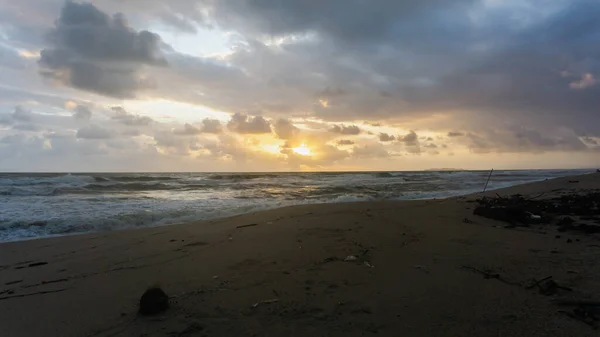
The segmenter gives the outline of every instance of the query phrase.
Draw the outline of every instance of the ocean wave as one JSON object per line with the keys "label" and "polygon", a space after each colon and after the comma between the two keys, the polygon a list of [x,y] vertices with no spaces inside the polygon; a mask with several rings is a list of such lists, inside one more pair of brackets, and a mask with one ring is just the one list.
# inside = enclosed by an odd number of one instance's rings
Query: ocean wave
{"label": "ocean wave", "polygon": [[248,180],[264,178],[277,178],[282,177],[282,174],[215,174],[207,176],[207,179],[214,180]]}
{"label": "ocean wave", "polygon": [[378,178],[396,178],[406,176],[406,173],[402,172],[378,172],[374,173],[374,176]]}
{"label": "ocean wave", "polygon": [[81,185],[97,181],[94,177],[86,175],[70,174],[61,175],[53,176],[49,175],[47,176],[43,175],[39,176],[17,176],[13,177],[7,176],[0,177],[0,186],[16,186],[39,185]]}
{"label": "ocean wave", "polygon": [[[344,172],[296,173],[181,173],[149,174],[102,173],[80,174],[0,174],[0,242],[30,238],[164,225],[198,220],[219,218],[258,210],[302,204],[330,203],[369,200],[442,198],[481,190],[485,184],[489,171],[429,172]],[[498,171],[492,177],[488,189],[492,189],[574,173],[570,171]]]}
{"label": "ocean wave", "polygon": [[95,176],[96,182],[107,182],[111,181],[122,182],[140,182],[163,181],[173,181],[180,180],[180,177],[160,176],[156,176],[152,175],[148,176],[132,175],[116,176],[110,175],[105,176]]}
{"label": "ocean wave", "polygon": [[177,189],[178,186],[161,183],[137,183],[125,183],[103,184],[88,184],[83,187],[84,190],[93,191],[139,191],[162,190],[166,190]]}
{"label": "ocean wave", "polygon": [[222,186],[217,186],[209,184],[176,184],[154,183],[108,183],[106,184],[88,184],[81,186],[65,186],[61,187],[43,186],[10,186],[6,188],[0,188],[0,196],[56,196],[72,194],[103,194],[110,193],[133,194],[141,192],[156,191],[188,191],[203,190],[223,188]]}
{"label": "ocean wave", "polygon": [[15,186],[11,186],[9,187],[0,189],[0,196],[13,196],[17,197],[40,196],[52,196],[58,194],[57,188],[50,186],[25,187],[21,186],[22,187]]}

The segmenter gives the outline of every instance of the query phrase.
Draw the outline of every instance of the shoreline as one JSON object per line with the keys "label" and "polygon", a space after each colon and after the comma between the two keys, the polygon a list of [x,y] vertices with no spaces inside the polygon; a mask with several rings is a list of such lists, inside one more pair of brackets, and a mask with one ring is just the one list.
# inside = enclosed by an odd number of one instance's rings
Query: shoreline
{"label": "shoreline", "polygon": [[[324,201],[306,202],[299,202],[295,204],[280,206],[269,206],[248,211],[243,211],[239,213],[235,212],[226,215],[214,217],[208,217],[204,219],[181,221],[169,223],[163,223],[165,219],[159,220],[157,224],[152,224],[136,227],[133,226],[108,230],[97,230],[55,234],[30,237],[20,237],[15,239],[0,241],[0,245],[6,243],[56,238],[62,237],[77,236],[89,234],[96,234],[153,228],[176,226],[192,223],[198,224],[235,217],[242,215],[253,214],[260,212],[270,211],[275,209],[309,205],[319,205],[372,202],[391,201],[395,202],[402,201],[435,200],[453,198],[481,193],[472,188],[468,190],[456,190],[420,192],[416,191],[406,193],[407,198],[403,199],[398,198],[380,199],[375,199],[369,200],[366,196],[364,200],[337,201],[341,198]],[[539,179],[524,183],[503,183],[507,186],[499,186],[490,188],[486,191],[493,191],[536,182],[544,181],[544,177]],[[73,174],[80,175],[94,174],[94,173],[83,172]],[[485,172],[480,170],[462,171],[467,172]],[[429,195],[426,197],[418,197],[419,194]],[[369,171],[368,173],[378,173],[375,171]],[[553,171],[551,170],[538,170],[541,171]],[[463,172],[461,171],[450,171],[453,172]],[[530,170],[520,170],[522,171],[532,171]],[[514,172],[519,170],[510,170]]]}
{"label": "shoreline", "polygon": [[[443,336],[561,336],[566,335],[593,336],[597,333],[587,325],[560,312],[552,298],[581,298],[599,300],[600,272],[597,267],[600,235],[558,231],[554,225],[507,229],[505,223],[473,215],[475,198],[515,195],[548,198],[600,189],[600,174],[593,173],[513,186],[499,190],[442,199],[362,202],[292,206],[213,220],[173,225],[0,243],[0,321],[7,336],[163,336],[167,335],[232,336],[304,336],[309,335],[352,336],[374,335]],[[170,309],[155,317],[137,316],[137,307],[140,296],[147,288],[158,283],[170,297]],[[559,291],[548,297],[526,286],[532,281],[549,277],[572,291]]]}

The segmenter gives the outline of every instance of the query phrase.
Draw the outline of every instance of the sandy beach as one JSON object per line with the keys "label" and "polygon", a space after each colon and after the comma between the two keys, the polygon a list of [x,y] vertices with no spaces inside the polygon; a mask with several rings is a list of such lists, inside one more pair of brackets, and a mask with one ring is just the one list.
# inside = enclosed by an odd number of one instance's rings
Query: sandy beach
{"label": "sandy beach", "polygon": [[[209,221],[161,227],[43,239],[0,244],[0,335],[4,337],[39,336],[433,336],[598,336],[593,327],[569,315],[571,309],[558,305],[556,299],[600,300],[600,270],[597,259],[600,248],[600,235],[560,230],[553,224],[516,226],[474,215],[475,200],[484,194],[437,200],[366,202],[297,206]],[[538,182],[485,193],[488,198],[520,194],[528,198],[546,199],[600,189],[600,173]],[[159,285],[169,296],[169,310],[154,316],[138,316],[139,299],[146,289]],[[545,295],[537,282],[549,277],[560,286]],[[581,221],[597,224],[593,218]]]}

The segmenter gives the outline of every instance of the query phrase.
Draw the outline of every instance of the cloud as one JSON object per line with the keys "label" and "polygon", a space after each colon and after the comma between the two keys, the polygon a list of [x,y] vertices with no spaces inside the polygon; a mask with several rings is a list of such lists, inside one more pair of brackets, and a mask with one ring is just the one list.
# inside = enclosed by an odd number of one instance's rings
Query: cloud
{"label": "cloud", "polygon": [[38,125],[34,124],[17,124],[12,127],[13,130],[28,131],[30,131],[35,132],[40,130],[40,128]]}
{"label": "cloud", "polygon": [[476,153],[489,153],[493,152],[504,153],[519,153],[523,152],[540,153],[551,151],[585,151],[589,149],[587,145],[575,134],[570,131],[564,131],[560,133],[545,135],[533,129],[526,128],[521,126],[516,126],[506,130],[483,130],[476,134],[470,133],[466,135],[466,139],[467,145],[471,152]]}
{"label": "cloud", "polygon": [[585,89],[589,87],[591,87],[597,84],[597,81],[593,75],[589,73],[587,73],[582,76],[580,80],[578,80],[574,81],[569,84],[570,88],[575,89]]}
{"label": "cloud", "polygon": [[92,116],[92,112],[88,107],[80,105],[77,105],[73,114],[73,117],[78,120],[90,120]]}
{"label": "cloud", "polygon": [[390,135],[386,133],[380,133],[379,136],[379,140],[382,142],[386,142],[395,141],[396,139],[396,137],[392,135]]}
{"label": "cloud", "polygon": [[249,116],[239,113],[235,113],[230,120],[227,125],[228,129],[234,132],[242,134],[252,134],[271,133],[271,127],[269,122],[261,116]]}
{"label": "cloud", "polygon": [[209,119],[207,118],[202,121],[203,126],[202,127],[202,131],[203,133],[207,133],[218,134],[223,132],[223,128],[221,122],[218,120],[213,119]]}
{"label": "cloud", "polygon": [[158,132],[154,134],[154,139],[156,143],[156,146],[162,149],[164,153],[175,156],[189,156],[194,152],[203,148],[198,138],[193,136],[194,134],[190,133],[186,135],[189,137],[177,137],[179,136],[168,132]]}
{"label": "cloud", "polygon": [[183,129],[176,129],[172,132],[177,135],[198,135],[203,133],[207,133],[218,134],[222,132],[222,125],[219,120],[209,119],[207,118],[202,121],[202,127],[197,127],[188,123],[183,124]]}
{"label": "cloud", "polygon": [[600,145],[599,141],[598,140],[591,137],[582,137],[581,140],[585,143],[593,146]]}
{"label": "cloud", "polygon": [[342,125],[334,125],[330,130],[330,132],[335,133],[346,135],[356,135],[360,134],[361,131],[359,127],[355,125],[348,125],[350,126]]}
{"label": "cloud", "polygon": [[30,122],[33,118],[33,114],[30,110],[26,109],[21,106],[16,106],[13,113],[12,112],[11,116],[14,121],[25,122]]}
{"label": "cloud", "polygon": [[143,65],[162,66],[167,64],[159,52],[160,36],[148,31],[136,31],[131,28],[122,14],[116,14],[111,17],[91,4],[66,1],[55,25],[47,34],[50,47],[42,50],[39,62],[41,75],[63,85],[118,98],[128,98],[135,97],[138,91],[156,87],[155,82],[140,71]]}
{"label": "cloud", "polygon": [[108,129],[107,129],[95,124],[91,124],[91,125],[83,127],[78,130],[76,134],[76,138],[83,139],[108,139],[113,137],[112,132]]}
{"label": "cloud", "polygon": [[117,106],[110,108],[116,113],[111,119],[116,120],[123,124],[131,126],[145,126],[150,124],[154,122],[152,118],[145,116],[134,115],[127,112],[124,108],[119,106]]}
{"label": "cloud", "polygon": [[406,151],[412,154],[420,154],[421,152],[420,144],[418,139],[418,135],[412,130],[409,130],[411,131],[407,134],[403,136],[398,136],[398,140],[403,143]]}
{"label": "cloud", "polygon": [[342,146],[347,145],[354,145],[355,143],[354,141],[345,139],[343,139],[338,141],[337,140],[337,144]]}
{"label": "cloud", "polygon": [[399,137],[399,141],[409,144],[419,143],[418,142],[418,136],[415,132],[411,130],[408,134]]}
{"label": "cloud", "polygon": [[352,156],[356,158],[382,158],[389,157],[389,152],[382,144],[378,143],[374,144],[359,146],[355,146],[352,152]]}
{"label": "cloud", "polygon": [[8,114],[0,115],[0,125],[11,125],[15,123],[20,123],[19,129],[27,128],[24,125],[32,122],[34,118],[34,114],[29,110],[19,105],[15,106],[13,112]]}
{"label": "cloud", "polygon": [[9,69],[21,69],[25,68],[26,64],[25,60],[21,57],[17,51],[4,45],[0,44],[0,66]]}
{"label": "cloud", "polygon": [[280,118],[274,123],[273,128],[274,132],[278,138],[283,139],[290,139],[294,137],[298,134],[300,130],[296,127],[294,125],[290,120]]}
{"label": "cloud", "polygon": [[192,125],[188,123],[185,123],[183,127],[183,129],[178,130],[174,130],[173,133],[177,135],[197,135],[203,132],[202,131],[200,128],[199,128]]}
{"label": "cloud", "polygon": [[[100,147],[76,140],[74,130],[82,126],[75,118],[65,117],[64,104],[68,99],[93,109],[118,104],[114,97],[187,102],[227,113],[238,111],[261,116],[256,129],[248,116],[230,124],[230,131],[246,134],[261,130],[273,142],[268,132],[295,145],[306,136],[311,148],[334,143],[341,137],[355,140],[359,149],[381,145],[386,153],[431,151],[429,136],[409,140],[410,133],[387,145],[376,142],[380,130],[365,122],[357,127],[360,138],[347,126],[355,121],[370,121],[434,134],[438,146],[448,139],[457,160],[465,158],[465,149],[471,150],[475,164],[480,153],[515,153],[547,153],[564,156],[563,151],[585,159],[581,165],[593,162],[594,141],[600,136],[600,85],[600,50],[598,46],[600,3],[586,0],[543,2],[536,0],[511,1],[439,0],[409,1],[377,0],[375,5],[370,2],[336,0],[316,2],[297,0],[281,1],[277,5],[261,0],[160,1],[156,0],[94,0],[93,5],[55,0],[17,1],[1,8],[0,17],[4,27],[0,39],[0,99],[2,106],[0,137],[18,132],[24,135],[19,151],[31,145],[34,164],[40,144],[31,128],[69,135],[75,143],[67,145],[67,138],[53,139],[55,149],[64,141],[64,151],[115,154],[118,147],[129,146],[133,154],[148,147],[150,162],[165,155],[171,160],[179,153],[191,158],[210,150],[193,150],[209,143],[221,157],[210,157],[249,163],[263,161],[263,169],[270,169],[274,163],[253,155],[256,146],[239,142],[245,137],[230,134],[214,121],[216,146],[200,134],[174,136],[173,130],[185,130],[185,125],[154,121],[152,127],[142,127],[152,122],[151,118],[128,113],[106,120],[102,114],[94,113],[94,124],[112,132],[111,146]],[[210,43],[195,49],[183,44],[174,31],[210,36]],[[36,109],[31,121],[16,121],[11,110],[18,104]],[[181,151],[146,142],[160,132],[161,144],[168,143],[162,132],[183,143]],[[128,135],[138,134],[139,149],[124,142]],[[183,46],[187,52],[202,50],[203,56],[182,54],[176,49]],[[204,122],[191,125],[206,134],[210,129]],[[212,55],[212,37],[224,36]],[[38,67],[30,56],[43,49]],[[50,80],[40,84],[38,70]],[[324,132],[334,124],[333,132]],[[305,163],[307,158],[293,159]]]}
{"label": "cloud", "polygon": [[[283,36],[313,31],[320,33],[323,37],[345,43],[378,43],[388,38],[392,37],[403,21],[413,22],[423,18],[428,9],[438,15],[445,2],[438,0],[427,0],[419,2],[400,2],[392,0],[380,0],[375,4],[368,2],[355,2],[349,3],[343,0],[334,0],[323,2],[308,2],[301,0],[291,0],[282,2],[275,6],[263,1],[212,0],[208,1],[212,17],[222,24],[234,27],[239,30],[258,35]],[[329,15],[326,13],[334,13],[342,9],[346,10],[343,15]],[[473,1],[458,1],[454,4],[469,3]]]}

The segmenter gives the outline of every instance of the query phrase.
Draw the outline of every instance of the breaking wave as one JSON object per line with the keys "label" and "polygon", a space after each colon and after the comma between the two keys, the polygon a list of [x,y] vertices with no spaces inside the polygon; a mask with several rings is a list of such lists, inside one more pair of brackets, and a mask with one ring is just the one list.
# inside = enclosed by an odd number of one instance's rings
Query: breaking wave
{"label": "breaking wave", "polygon": [[[211,219],[271,208],[310,203],[330,203],[367,200],[440,198],[474,192],[482,188],[489,173],[484,171],[427,171],[423,172],[328,172],[306,173],[147,173],[32,174],[0,173],[0,242],[39,237],[162,225],[198,220]],[[582,171],[538,171],[498,171],[494,173],[488,189],[498,188],[560,176],[582,173]]]}

